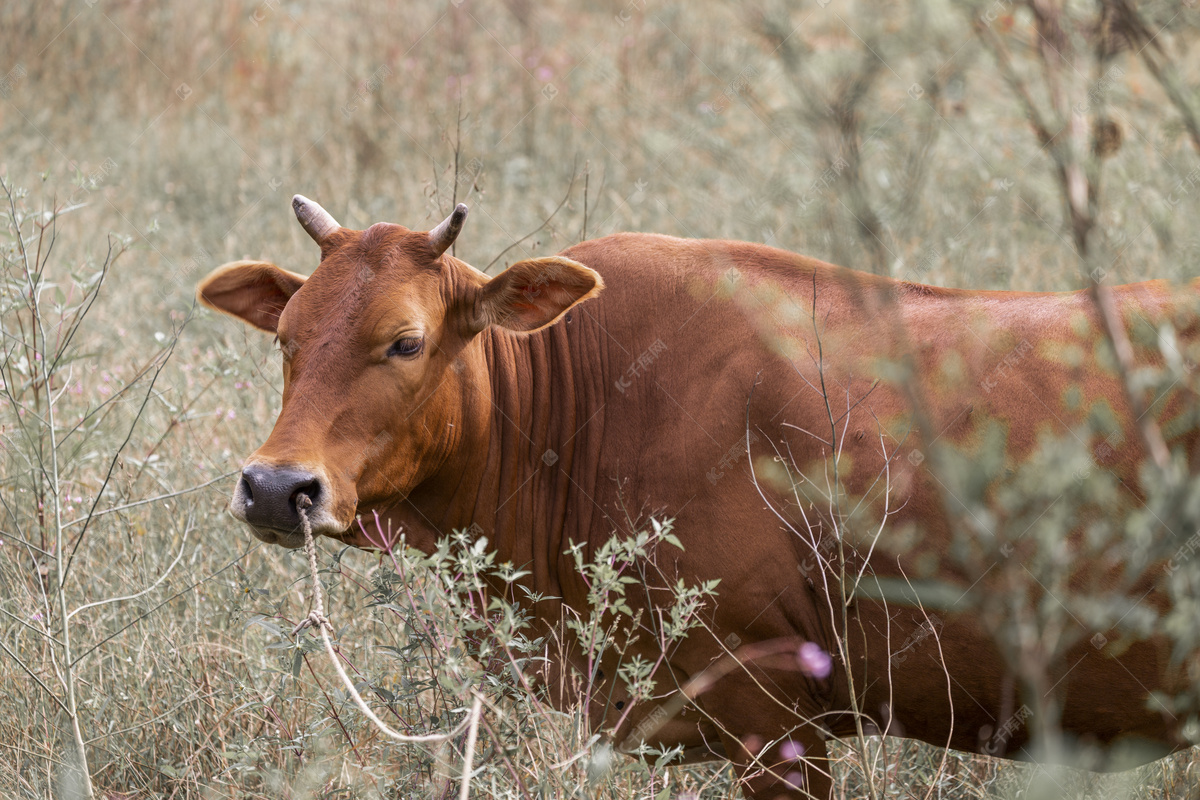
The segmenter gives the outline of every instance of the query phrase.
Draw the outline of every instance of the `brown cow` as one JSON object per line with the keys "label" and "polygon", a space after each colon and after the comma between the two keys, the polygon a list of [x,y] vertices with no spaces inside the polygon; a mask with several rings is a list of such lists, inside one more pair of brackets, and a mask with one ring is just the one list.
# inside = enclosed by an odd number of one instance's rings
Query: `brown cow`
{"label": "brown cow", "polygon": [[[267,442],[246,460],[231,509],[264,542],[301,546],[295,496],[309,495],[314,532],[361,547],[372,546],[353,521],[374,512],[423,551],[452,530],[478,525],[501,560],[527,566],[529,587],[579,610],[588,594],[566,549],[582,541],[589,556],[610,536],[630,532],[632,508],[672,518],[684,549],[668,555],[673,574],[690,583],[721,579],[707,627],[665,657],[670,680],[684,686],[739,644],[805,643],[788,662],[753,662],[729,672],[669,722],[653,703],[626,714],[617,741],[637,732],[660,746],[682,745],[689,760],[724,756],[738,763],[748,797],[825,795],[832,789],[825,740],[866,728],[972,752],[1016,756],[1031,736],[1014,700],[1015,674],[969,602],[930,612],[864,591],[842,604],[838,564],[891,581],[933,577],[964,592],[978,579],[948,557],[959,521],[924,453],[939,438],[970,449],[997,420],[1005,428],[1010,459],[1032,454],[1044,433],[1070,433],[1096,402],[1110,407],[1125,438],[1100,464],[1133,488],[1141,456],[1117,373],[1094,362],[1101,330],[1088,293],[1037,294],[943,290],[860,273],[757,244],[626,233],[574,245],[559,256],[519,261],[492,278],[447,253],[467,216],[464,205],[430,233],[381,222],[363,231],[342,228],[318,205],[297,195],[293,209],[322,252],[310,278],[264,262],[241,261],[219,268],[198,287],[202,302],[277,335],[283,354],[283,407]],[[1182,746],[1174,717],[1147,704],[1150,691],[1176,691],[1159,638],[1133,642],[1116,653],[1102,650],[1081,630],[1053,677],[1064,729],[1106,744],[1131,735],[1156,744],[1152,758]],[[1179,297],[1159,282],[1113,289],[1119,307],[1157,321],[1172,312]],[[882,534],[838,540],[851,501],[871,510]],[[629,695],[617,684],[594,716],[597,726],[616,722]],[[880,380],[907,356],[916,370],[913,379]],[[535,609],[547,626],[561,617],[553,600]],[[639,646],[650,662],[659,656],[648,635]],[[1077,344],[1080,358],[1054,355]]]}

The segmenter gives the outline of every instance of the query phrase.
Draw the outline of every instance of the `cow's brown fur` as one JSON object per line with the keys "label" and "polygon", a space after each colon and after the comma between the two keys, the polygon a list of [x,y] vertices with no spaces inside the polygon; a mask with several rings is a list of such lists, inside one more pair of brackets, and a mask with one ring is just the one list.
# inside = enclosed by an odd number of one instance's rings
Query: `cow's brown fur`
{"label": "cow's brown fur", "polygon": [[[329,487],[319,532],[358,546],[370,546],[351,522],[374,511],[424,551],[453,529],[479,525],[499,558],[531,570],[524,582],[548,599],[535,610],[546,625],[560,619],[559,602],[581,609],[588,593],[566,550],[583,541],[588,557],[610,536],[631,530],[630,510],[672,517],[685,550],[664,553],[661,567],[691,583],[721,579],[708,630],[695,633],[666,659],[672,679],[682,682],[710,667],[732,632],[744,643],[784,639],[815,641],[834,654],[841,610],[805,536],[830,536],[829,506],[802,502],[760,473],[778,455],[813,477],[828,474],[831,407],[849,497],[868,495],[878,515],[886,476],[892,514],[871,566],[879,576],[913,577],[932,554],[939,578],[965,590],[975,580],[948,557],[953,522],[929,465],[911,454],[939,437],[969,447],[990,420],[1006,426],[1011,461],[1032,453],[1042,433],[1065,435],[1099,399],[1116,411],[1126,442],[1101,464],[1134,488],[1141,456],[1121,385],[1092,358],[1100,328],[1088,295],[954,291],[891,281],[755,244],[624,233],[572,246],[562,262],[523,262],[511,268],[507,288],[448,254],[434,259],[425,234],[379,223],[365,232],[342,229],[322,243],[322,262],[297,292],[293,275],[267,280],[272,266],[241,264],[219,270],[199,288],[202,300],[278,334],[285,356],[283,408],[270,436],[248,463],[301,466],[321,475]],[[903,659],[889,657],[928,623],[921,610],[858,599],[849,607],[849,645],[860,708],[882,728],[970,752],[1013,706],[1013,674],[975,613],[944,612],[936,646],[917,648]],[[722,753],[747,766],[744,742],[791,737],[807,747],[806,788],[818,796],[829,790],[824,736],[854,734],[846,666],[836,660],[830,679],[766,667],[736,670],[655,735],[661,745],[683,744],[691,757]],[[1062,664],[1063,727],[1103,742],[1138,734],[1170,751],[1182,742],[1170,720],[1146,707],[1148,691],[1170,689],[1164,644],[1155,638],[1110,656],[1082,641]],[[1114,289],[1121,308],[1161,320],[1179,295],[1159,281]],[[759,755],[777,774],[746,775],[751,797],[800,796],[777,777],[790,769],[773,750]],[[420,358],[400,361],[385,354],[393,339],[418,328],[427,342]],[[911,389],[879,378],[886,364],[908,356],[916,369]],[[625,689],[616,684],[594,715],[598,724],[617,720]],[[1086,359],[1076,367],[1057,359],[1050,343],[1081,343]],[[980,388],[1015,347],[1024,349],[987,391]],[[906,551],[887,543],[890,531],[916,530]],[[626,716],[619,740],[653,710],[649,705]],[[295,534],[259,529],[262,538],[296,547]],[[1063,393],[1080,386],[1085,403],[1068,408]],[[1028,736],[1022,728],[1006,744],[1014,754]],[[736,457],[749,432],[751,458]],[[922,415],[912,415],[912,396],[921,397]],[[904,432],[910,418],[927,426]]]}

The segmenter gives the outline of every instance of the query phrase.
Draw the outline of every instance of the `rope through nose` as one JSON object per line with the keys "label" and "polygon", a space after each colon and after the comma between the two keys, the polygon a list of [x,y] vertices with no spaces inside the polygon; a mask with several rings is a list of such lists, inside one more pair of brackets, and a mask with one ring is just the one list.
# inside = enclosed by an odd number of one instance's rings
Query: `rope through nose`
{"label": "rope through nose", "polygon": [[446,733],[421,735],[406,735],[393,730],[368,707],[344,669],[329,635],[332,625],[324,613],[323,592],[319,578],[316,550],[311,523],[307,512],[312,506],[312,500],[304,492],[296,495],[296,506],[305,540],[304,544],[313,585],[313,607],[308,616],[293,629],[293,637],[297,636],[307,627],[312,626],[319,631],[329,658],[340,677],[348,693],[365,716],[385,735],[399,742],[408,743],[438,742],[452,738],[470,727],[463,776],[463,798],[467,797],[473,753],[482,706],[482,696],[472,689],[474,699],[470,714],[452,730]]}
{"label": "rope through nose", "polygon": [[297,511],[300,518],[305,540],[305,549],[313,584],[313,607],[308,616],[293,629],[293,637],[297,636],[306,627],[313,626],[321,630],[324,635],[326,628],[331,629],[331,624],[324,614],[323,603],[323,592],[319,578],[315,544],[312,533],[311,523],[306,510],[312,507],[312,502],[307,494],[299,493],[295,500]]}

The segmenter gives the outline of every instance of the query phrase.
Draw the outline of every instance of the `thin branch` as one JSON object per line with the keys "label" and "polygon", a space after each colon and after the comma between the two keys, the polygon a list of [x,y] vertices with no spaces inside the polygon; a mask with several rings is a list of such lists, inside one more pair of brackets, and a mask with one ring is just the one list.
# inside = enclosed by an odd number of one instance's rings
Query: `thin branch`
{"label": "thin branch", "polygon": [[52,691],[47,687],[32,669],[18,656],[0,639],[0,648],[27,673],[63,711],[70,714],[70,710],[64,702]]}
{"label": "thin branch", "polygon": [[539,226],[529,233],[512,243],[497,254],[488,264],[483,270],[485,273],[510,250],[536,234],[547,226],[549,223],[567,202],[570,196],[576,177],[575,171],[573,170],[571,179],[563,198],[553,211]]}
{"label": "thin branch", "polygon": [[181,539],[180,548],[178,553],[172,562],[153,584],[133,594],[119,597],[108,598],[79,606],[67,615],[68,622],[76,614],[88,609],[99,607],[110,604],[132,600],[136,599],[147,594],[159,586],[171,573],[182,557],[189,533],[192,529],[189,519],[189,524],[186,528]]}
{"label": "thin branch", "polygon": [[34,626],[3,608],[0,608],[0,612],[25,627],[28,628],[39,636],[43,637],[56,644],[61,646],[62,642],[56,637],[51,634],[48,629],[40,629]]}
{"label": "thin branch", "polygon": [[82,530],[77,537],[65,566],[65,571],[61,578],[64,582],[69,572],[75,556],[86,534],[94,515],[94,511],[111,479],[120,456],[131,439],[151,398],[156,382],[179,341],[176,334],[160,360],[137,412],[127,431],[125,438],[114,452],[103,481],[95,496]]}
{"label": "thin branch", "polygon": [[186,593],[222,574],[231,567],[238,563],[260,547],[262,543],[253,543],[249,549],[217,571],[206,577],[193,583],[177,592],[137,617],[133,619],[116,631],[93,645],[75,658],[71,663],[72,667],[96,650],[122,633],[148,617],[160,608]]}
{"label": "thin branch", "polygon": [[216,477],[204,483],[173,492],[167,493],[109,508],[64,523],[64,528],[73,526],[107,514],[123,511],[132,508],[180,496],[201,490],[235,475],[239,474],[240,470],[233,470]]}

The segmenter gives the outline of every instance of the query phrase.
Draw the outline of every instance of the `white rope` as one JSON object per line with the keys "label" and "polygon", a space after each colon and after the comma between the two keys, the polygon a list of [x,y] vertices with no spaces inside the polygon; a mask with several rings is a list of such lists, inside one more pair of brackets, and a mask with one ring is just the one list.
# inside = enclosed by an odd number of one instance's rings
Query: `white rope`
{"label": "white rope", "polygon": [[482,702],[481,696],[473,690],[474,702],[470,713],[461,723],[448,733],[417,735],[406,735],[392,729],[370,709],[355,687],[342,665],[329,636],[332,625],[325,615],[323,605],[323,594],[319,578],[315,544],[306,510],[311,506],[311,498],[301,494],[295,499],[305,538],[305,548],[313,584],[313,607],[308,616],[297,625],[292,636],[298,635],[305,627],[312,626],[319,630],[327,653],[348,692],[364,715],[373,723],[378,730],[393,740],[404,743],[441,742],[454,737],[469,727],[462,782],[462,799],[468,796],[471,766]]}

